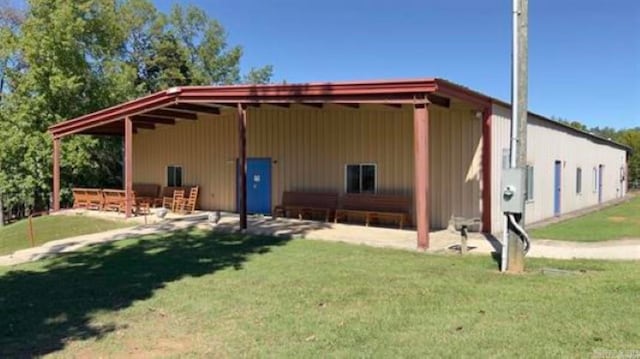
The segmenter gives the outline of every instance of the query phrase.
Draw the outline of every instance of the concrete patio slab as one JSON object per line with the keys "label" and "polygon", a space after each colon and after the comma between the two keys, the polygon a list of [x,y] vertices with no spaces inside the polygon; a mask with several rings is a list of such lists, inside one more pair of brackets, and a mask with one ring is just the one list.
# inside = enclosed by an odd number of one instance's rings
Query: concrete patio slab
{"label": "concrete patio slab", "polygon": [[[0,265],[14,265],[46,258],[61,253],[73,252],[88,245],[116,241],[142,235],[165,233],[192,227],[220,232],[230,233],[239,232],[239,216],[233,213],[207,212],[201,212],[186,216],[171,215],[163,220],[152,215],[146,217],[135,217],[130,220],[132,227],[48,242],[38,247],[21,250],[9,255],[0,257]],[[244,233],[255,235],[280,236],[313,240],[321,240],[384,248],[391,248],[412,251],[417,249],[416,234],[415,230],[404,230],[364,226],[282,218],[274,219],[267,216],[249,216],[248,221],[248,228]],[[627,239],[625,240],[591,243],[566,242],[547,240],[533,240],[529,257],[564,259],[584,258],[589,259],[640,260],[640,239]],[[457,252],[460,244],[460,234],[451,230],[443,230],[430,233],[430,253]],[[485,255],[495,252],[500,253],[502,244],[495,237],[470,232],[468,242],[469,253]],[[118,214],[101,212],[85,211],[83,215],[117,218]],[[70,210],[57,215],[77,215],[81,212]]]}

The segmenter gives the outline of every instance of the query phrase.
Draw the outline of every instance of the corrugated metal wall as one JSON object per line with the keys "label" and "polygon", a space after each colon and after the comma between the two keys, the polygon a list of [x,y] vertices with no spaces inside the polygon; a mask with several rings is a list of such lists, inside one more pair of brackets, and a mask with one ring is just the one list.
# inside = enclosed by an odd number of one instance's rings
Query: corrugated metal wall
{"label": "corrugated metal wall", "polygon": [[431,217],[432,227],[439,228],[446,227],[451,216],[460,216],[469,218],[480,217],[481,209],[481,194],[480,187],[481,175],[482,133],[481,120],[474,117],[474,111],[464,108],[449,110],[433,106],[430,108],[432,118],[430,130],[431,152],[430,160],[431,168],[431,210],[437,212]]}
{"label": "corrugated metal wall", "polygon": [[[283,190],[331,191],[344,192],[345,182],[345,165],[351,163],[375,163],[377,167],[377,188],[379,193],[412,195],[414,183],[412,109],[407,107],[400,110],[383,106],[363,106],[357,110],[333,105],[318,109],[296,105],[288,109],[265,106],[249,108],[247,118],[247,143],[248,157],[267,157],[272,159],[272,204],[279,204]],[[198,121],[183,121],[174,126],[164,126],[152,131],[142,131],[134,137],[134,182],[166,184],[166,165],[183,165],[185,184],[199,184],[202,188],[200,206],[205,209],[235,210],[235,160],[237,156],[237,132],[235,111],[225,111],[219,116],[201,116]],[[453,108],[449,110],[431,106],[431,219],[433,228],[445,228],[451,215],[480,216],[480,179],[481,123],[468,108]]]}
{"label": "corrugated metal wall", "polygon": [[[561,213],[566,213],[598,204],[598,191],[594,189],[593,169],[604,164],[603,189],[603,201],[607,201],[623,196],[626,184],[620,181],[620,169],[625,166],[626,154],[623,150],[593,141],[535,116],[529,114],[527,150],[528,161],[534,168],[534,199],[526,204],[526,222],[529,223],[549,218],[554,216],[554,161],[562,161],[561,180],[562,187],[561,196]],[[501,231],[503,218],[500,209],[501,188],[500,181],[503,162],[502,156],[504,150],[509,148],[511,111],[506,107],[494,104],[492,122],[492,170],[493,186],[492,194],[494,202],[492,217],[494,231]],[[582,194],[576,194],[576,175],[578,166],[582,169]]]}

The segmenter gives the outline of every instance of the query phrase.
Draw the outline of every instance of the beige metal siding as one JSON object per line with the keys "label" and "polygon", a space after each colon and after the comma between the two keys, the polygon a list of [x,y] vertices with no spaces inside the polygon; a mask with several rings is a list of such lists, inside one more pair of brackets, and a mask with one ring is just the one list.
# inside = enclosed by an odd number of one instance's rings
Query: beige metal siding
{"label": "beige metal siding", "polygon": [[480,186],[481,174],[482,132],[481,121],[474,117],[474,111],[465,108],[448,110],[433,105],[430,110],[432,118],[430,131],[431,151],[430,161],[431,165],[431,210],[436,213],[431,214],[432,228],[445,228],[451,216],[480,217],[481,209],[481,197]]}
{"label": "beige metal siding", "polygon": [[[620,181],[620,168],[625,167],[626,155],[624,151],[608,145],[598,143],[535,116],[529,114],[527,150],[528,163],[534,166],[534,199],[526,204],[526,223],[539,221],[554,216],[554,164],[556,160],[562,162],[561,183],[561,213],[566,213],[598,204],[598,192],[594,190],[593,168],[597,168],[600,164],[604,165],[603,184],[603,202],[623,196],[625,184]],[[492,214],[493,228],[498,232],[502,227],[502,218],[500,209],[501,190],[500,183],[502,164],[502,151],[509,148],[510,126],[510,110],[504,106],[494,105],[492,121],[492,159],[493,197],[495,205]],[[576,194],[576,171],[578,167],[582,168],[582,194]]]}
{"label": "beige metal siding", "polygon": [[[400,110],[383,106],[366,106],[356,109],[330,105],[320,109],[297,105],[284,109],[266,105],[258,108],[249,108],[247,118],[247,145],[248,157],[272,158],[272,205],[279,204],[283,190],[293,190],[345,192],[345,165],[353,163],[374,163],[377,167],[377,193],[413,195],[414,172],[412,110],[407,107]],[[235,210],[235,162],[237,155],[237,132],[235,111],[226,110],[219,116],[201,116],[198,121],[183,121],[174,126],[162,126],[153,131],[142,131],[134,137],[134,181],[166,184],[166,165],[183,165],[185,184],[199,184],[202,188],[200,206],[205,209]],[[445,109],[431,106],[431,219],[433,228],[444,228],[452,215],[476,217],[480,214],[479,199],[481,124],[468,108]]]}

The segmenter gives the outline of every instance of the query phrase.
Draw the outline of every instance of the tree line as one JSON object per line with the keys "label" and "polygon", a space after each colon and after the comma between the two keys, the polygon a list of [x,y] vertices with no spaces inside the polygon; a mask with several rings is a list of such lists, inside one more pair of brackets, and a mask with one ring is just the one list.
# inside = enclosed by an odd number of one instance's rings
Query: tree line
{"label": "tree line", "polygon": [[[268,83],[272,75],[272,66],[256,67],[243,75],[240,70],[243,47],[227,43],[227,35],[222,25],[198,7],[175,4],[167,14],[159,11],[150,0],[28,0],[23,8],[14,7],[8,0],[0,0],[0,127],[0,209],[0,216],[20,217],[32,211],[46,210],[50,203],[51,181],[52,139],[46,131],[50,125],[173,86],[249,83]],[[95,187],[116,187],[122,184],[122,143],[120,138],[72,136],[62,141],[61,176],[63,200],[70,201],[69,188],[77,185]]]}
{"label": "tree line", "polygon": [[552,119],[559,122],[574,128],[597,135],[603,138],[611,140],[631,148],[632,152],[628,161],[628,168],[627,177],[630,187],[634,189],[640,189],[640,127],[624,129],[615,129],[611,127],[589,127],[579,121],[572,121],[556,117],[552,117]]}

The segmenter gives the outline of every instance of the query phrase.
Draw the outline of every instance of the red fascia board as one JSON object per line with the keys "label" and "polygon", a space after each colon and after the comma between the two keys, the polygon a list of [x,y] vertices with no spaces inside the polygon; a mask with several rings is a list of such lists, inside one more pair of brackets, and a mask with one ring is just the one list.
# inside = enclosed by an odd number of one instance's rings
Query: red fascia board
{"label": "red fascia board", "polygon": [[123,103],[104,109],[88,114],[72,119],[61,122],[53,125],[48,128],[53,129],[63,127],[66,125],[78,122],[94,117],[107,114],[116,112],[120,109],[125,109],[138,103],[152,101],[156,99],[164,98],[169,96],[174,97],[178,94],[168,94],[167,90],[164,91],[158,92]]}
{"label": "red fascia board", "polygon": [[328,97],[350,95],[374,95],[408,93],[422,93],[435,91],[437,87],[434,80],[405,80],[403,81],[371,82],[353,83],[326,83],[304,84],[269,85],[214,86],[194,87],[183,87],[180,96],[181,98],[193,96],[210,96],[218,98],[233,97],[301,97],[324,96]]}
{"label": "red fascia board", "polygon": [[99,113],[90,114],[89,116],[63,122],[49,128],[49,132],[55,137],[59,137],[80,132],[84,130],[104,125],[113,122],[121,121],[125,117],[140,114],[154,109],[161,108],[175,103],[175,97],[167,97],[155,98],[150,100],[145,98],[145,101],[135,102],[130,103],[126,106],[119,105],[105,110],[99,111]]}
{"label": "red fascia board", "polygon": [[481,108],[484,108],[491,105],[491,103],[495,100],[490,97],[462,86],[452,83],[446,80],[440,79],[436,79],[437,87],[437,93],[444,95],[448,97],[453,97],[458,99],[475,105]]}
{"label": "red fascia board", "polygon": [[186,104],[191,100],[208,100],[226,102],[283,102],[316,101],[321,102],[348,101],[351,96],[353,101],[374,102],[381,102],[394,101],[401,96],[404,101],[411,101],[413,94],[417,94],[435,91],[437,87],[434,79],[419,79],[413,80],[328,83],[298,84],[219,86],[194,86],[174,88],[121,104],[51,126],[48,131],[56,138],[86,130],[120,120],[124,117],[141,113],[154,108],[161,108],[168,105],[178,103],[184,98]]}

